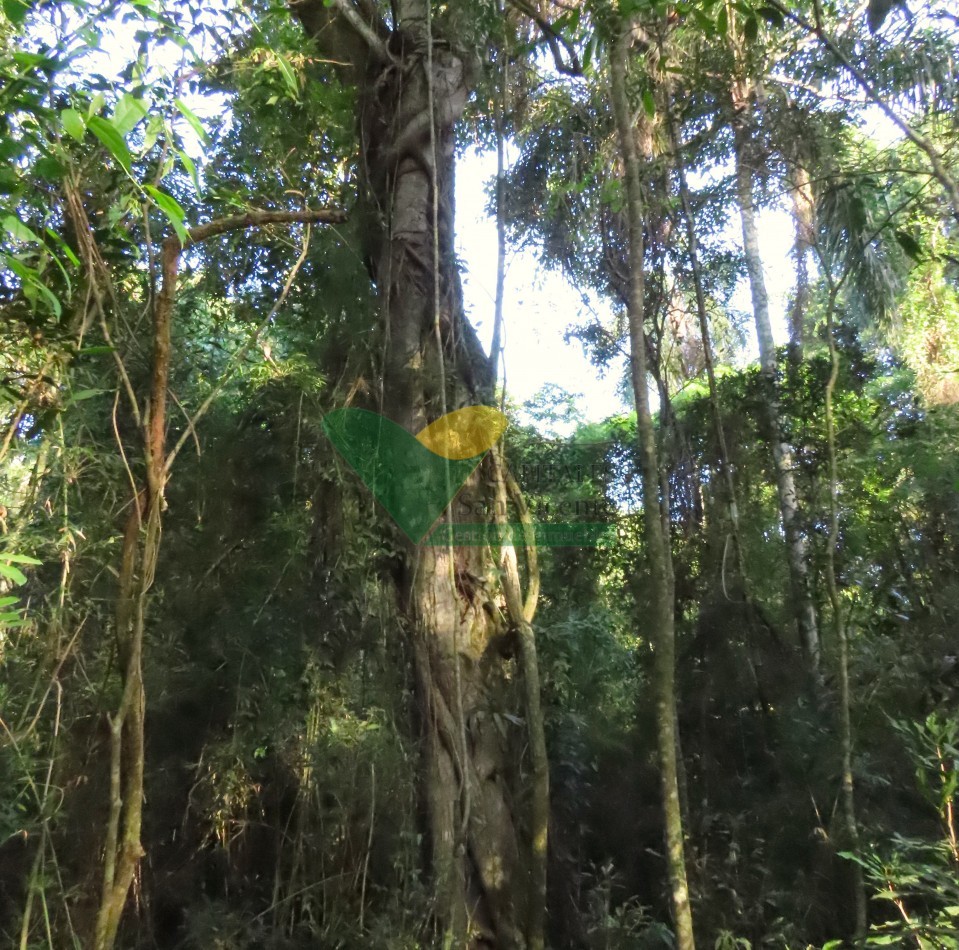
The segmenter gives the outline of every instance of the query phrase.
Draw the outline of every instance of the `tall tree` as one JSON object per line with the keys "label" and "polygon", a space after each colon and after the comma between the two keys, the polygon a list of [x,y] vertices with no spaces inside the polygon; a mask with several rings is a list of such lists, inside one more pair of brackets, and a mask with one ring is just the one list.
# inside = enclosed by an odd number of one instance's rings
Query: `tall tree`
{"label": "tall tree", "polygon": [[[386,337],[381,403],[394,422],[414,433],[450,410],[492,398],[493,369],[465,316],[454,252],[454,136],[475,79],[469,72],[476,50],[461,41],[470,12],[464,5],[449,5],[437,13],[430,0],[400,0],[384,15],[375,3],[338,0],[328,7],[318,2],[298,3],[293,8],[309,34],[331,59],[350,64],[344,77],[355,87],[365,206],[365,252],[378,293]],[[522,634],[525,656],[530,656],[531,638],[508,622],[496,563],[486,547],[405,546],[401,590],[421,701],[425,752],[424,775],[437,920],[452,946],[543,947],[540,882],[546,856],[545,827],[539,827],[531,845],[525,832],[511,744],[492,716],[512,704],[511,661],[501,642]],[[476,499],[485,490],[477,477],[464,490]],[[528,727],[542,731],[541,718],[527,715]],[[543,749],[541,734],[530,739],[533,749]],[[534,770],[539,784],[548,780],[540,766]]]}
{"label": "tall tree", "polygon": [[784,437],[782,417],[777,389],[777,358],[770,317],[769,302],[761,251],[755,192],[755,180],[763,170],[763,150],[758,138],[756,105],[761,88],[752,74],[746,36],[737,34],[736,19],[731,5],[727,5],[730,51],[733,62],[732,79],[728,92],[735,167],[735,186],[741,221],[742,241],[751,296],[761,371],[765,386],[764,423],[773,461],[790,578],[792,610],[814,686],[820,679],[820,641],[817,614],[812,594],[809,547],[803,532],[794,468],[794,449]]}
{"label": "tall tree", "polygon": [[622,158],[628,235],[628,285],[627,316],[629,328],[631,380],[637,415],[637,436],[644,503],[645,556],[651,581],[654,664],[653,682],[656,699],[657,743],[663,805],[667,865],[677,948],[692,950],[695,945],[687,879],[679,777],[678,736],[675,689],[675,629],[668,508],[668,498],[661,491],[662,480],[655,428],[650,405],[647,357],[644,245],[645,214],[640,156],[637,143],[637,130],[628,90],[628,74],[634,36],[648,43],[648,38],[630,18],[612,17],[612,35],[609,46],[611,95]]}

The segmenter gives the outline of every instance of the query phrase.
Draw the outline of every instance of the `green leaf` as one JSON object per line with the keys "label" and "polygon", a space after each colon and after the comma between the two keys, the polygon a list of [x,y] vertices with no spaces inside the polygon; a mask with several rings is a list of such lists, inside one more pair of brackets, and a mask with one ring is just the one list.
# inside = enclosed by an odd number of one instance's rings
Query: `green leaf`
{"label": "green leaf", "polygon": [[299,94],[299,85],[295,74],[291,66],[283,56],[277,53],[277,64],[291,94],[294,99],[298,98]]}
{"label": "green leaf", "polygon": [[194,162],[186,152],[181,150],[177,150],[177,154],[181,162],[188,173],[193,183],[195,189],[198,194],[202,191],[200,182],[196,166]]}
{"label": "green leaf", "polygon": [[582,65],[584,70],[587,70],[590,66],[595,55],[597,44],[596,36],[591,36],[585,46],[582,57]]}
{"label": "green leaf", "polygon": [[15,26],[19,26],[23,21],[30,10],[35,3],[27,0],[2,0],[2,7],[4,14],[11,23]]}
{"label": "green leaf", "polygon": [[749,42],[753,42],[757,39],[759,28],[759,24],[757,18],[751,14],[745,21],[744,30],[745,37]]}
{"label": "green leaf", "polygon": [[130,175],[132,157],[121,134],[110,121],[98,116],[88,119],[88,127],[106,148],[126,172]]}
{"label": "green leaf", "polygon": [[179,112],[188,123],[204,145],[210,145],[210,138],[204,129],[200,120],[186,104],[180,98],[176,98],[175,104]]}
{"label": "green leaf", "polygon": [[42,178],[51,182],[58,182],[62,180],[63,174],[63,169],[59,162],[51,156],[47,155],[38,159],[34,167],[37,174]]}
{"label": "green leaf", "polygon": [[121,136],[126,136],[147,114],[147,110],[142,101],[129,94],[124,94],[118,102],[114,112],[112,123]]}
{"label": "green leaf", "polygon": [[5,607],[10,605],[19,601],[19,597],[15,596],[7,596],[3,597],[0,597],[0,607]]}
{"label": "green leaf", "polygon": [[23,152],[25,148],[24,143],[12,138],[8,138],[0,142],[0,161],[6,161],[18,158]]}
{"label": "green leaf", "polygon": [[188,232],[183,223],[185,216],[185,211],[174,198],[151,185],[147,185],[145,189],[173,226],[182,244],[188,243],[189,237]]}
{"label": "green leaf", "polygon": [[27,577],[17,568],[11,565],[0,562],[0,575],[4,576],[18,585],[22,585],[27,583]]}
{"label": "green leaf", "polygon": [[115,352],[115,347],[104,345],[96,345],[98,346],[93,346],[81,348],[78,352],[78,355],[103,355]]}
{"label": "green leaf", "polygon": [[917,262],[921,260],[923,255],[921,245],[908,232],[901,230],[895,230],[895,237],[901,248],[910,258]]}
{"label": "green leaf", "polygon": [[47,302],[51,310],[58,319],[63,310],[58,299],[40,279],[37,271],[8,254],[4,254],[0,256],[9,269],[15,273],[23,281],[25,294],[31,302],[35,299],[27,293],[27,288],[31,288],[43,297]]}
{"label": "green leaf", "polygon": [[43,230],[60,248],[71,263],[76,267],[81,267],[80,261],[77,256],[69,246],[55,231],[48,227]]}
{"label": "green leaf", "polygon": [[0,194],[11,194],[19,190],[20,181],[15,168],[7,166],[0,166]]}
{"label": "green leaf", "polygon": [[[49,67],[54,62],[49,57],[42,54],[23,51],[18,51],[13,53],[13,59],[16,64],[27,69],[32,69],[36,67]],[[36,4],[31,0],[26,5],[31,8]]]}
{"label": "green leaf", "polygon": [[73,138],[79,142],[83,140],[86,129],[84,121],[79,112],[71,108],[66,108],[61,113],[61,122],[65,131]]}
{"label": "green leaf", "polygon": [[781,29],[785,26],[785,20],[781,12],[773,6],[763,6],[758,9],[758,14],[769,23]]}
{"label": "green leaf", "polygon": [[709,37],[715,36],[716,32],[716,23],[701,10],[697,7],[693,7],[691,11],[694,20],[701,30]]}
{"label": "green leaf", "polygon": [[642,99],[644,108],[648,116],[651,118],[655,117],[656,109],[655,100],[652,91],[648,89],[643,91]]}
{"label": "green leaf", "polygon": [[104,108],[106,101],[104,94],[98,91],[95,95],[88,108],[88,118],[98,115],[100,111]]}
{"label": "green leaf", "polygon": [[86,389],[88,390],[81,390],[71,395],[67,404],[72,404],[92,398],[101,394],[107,391],[103,390]]}
{"label": "green leaf", "polygon": [[144,136],[142,151],[144,154],[150,150],[156,142],[161,132],[165,132],[165,125],[163,117],[158,115],[154,115],[149,118]]}
{"label": "green leaf", "polygon": [[15,240],[24,241],[31,241],[41,243],[41,239],[28,227],[12,215],[8,215],[2,221],[2,226]]}
{"label": "green leaf", "polygon": [[718,13],[716,21],[716,26],[718,33],[724,36],[728,34],[729,25],[727,9],[724,5]]}
{"label": "green leaf", "polygon": [[32,565],[41,565],[43,562],[30,556],[19,554],[0,554],[0,561],[29,564]]}

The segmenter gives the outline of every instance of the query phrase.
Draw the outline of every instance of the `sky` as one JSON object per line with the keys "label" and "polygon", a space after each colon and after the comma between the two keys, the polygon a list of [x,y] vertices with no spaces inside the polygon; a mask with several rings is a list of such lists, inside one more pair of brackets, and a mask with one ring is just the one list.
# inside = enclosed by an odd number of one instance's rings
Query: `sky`
{"label": "sky", "polygon": [[[507,248],[504,305],[505,380],[508,394],[520,404],[532,398],[543,387],[551,382],[573,393],[583,393],[587,418],[599,420],[624,409],[616,393],[623,371],[622,361],[603,374],[588,361],[579,342],[564,343],[564,333],[571,325],[583,323],[588,314],[581,295],[559,272],[545,269],[535,248]],[[496,219],[487,214],[488,188],[496,174],[496,153],[472,150],[459,160],[457,168],[456,220],[457,251],[464,268],[463,282],[467,313],[488,351],[493,327],[497,257]],[[590,298],[591,305],[601,314],[608,312],[601,300]]]}

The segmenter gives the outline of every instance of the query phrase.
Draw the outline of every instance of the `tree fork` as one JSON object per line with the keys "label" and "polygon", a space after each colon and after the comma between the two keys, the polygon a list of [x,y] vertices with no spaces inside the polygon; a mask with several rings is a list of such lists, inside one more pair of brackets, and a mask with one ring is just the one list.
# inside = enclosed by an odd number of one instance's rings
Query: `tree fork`
{"label": "tree fork", "polygon": [[[352,34],[348,80],[357,86],[357,124],[363,156],[360,165],[366,206],[371,210],[363,236],[371,274],[379,295],[385,338],[382,401],[393,421],[414,433],[445,410],[493,398],[493,370],[464,314],[453,243],[454,131],[472,88],[464,60],[443,37],[433,38],[430,0],[398,0],[384,44],[391,58],[384,63],[370,34],[343,12],[363,13],[359,3],[338,2],[335,9],[300,0],[291,8],[323,50],[345,32]],[[424,735],[423,780],[429,812],[425,819],[431,842],[435,926],[451,947],[492,946],[508,950],[536,945],[538,924],[530,906],[540,889],[527,872],[535,860],[520,831],[519,796],[508,784],[517,759],[510,736],[502,735],[488,713],[511,701],[516,686],[498,649],[502,595],[497,561],[487,548],[406,545],[400,595],[412,644]],[[457,578],[468,576],[487,579],[467,597],[459,588]],[[473,498],[487,490],[476,476],[462,490]]]}

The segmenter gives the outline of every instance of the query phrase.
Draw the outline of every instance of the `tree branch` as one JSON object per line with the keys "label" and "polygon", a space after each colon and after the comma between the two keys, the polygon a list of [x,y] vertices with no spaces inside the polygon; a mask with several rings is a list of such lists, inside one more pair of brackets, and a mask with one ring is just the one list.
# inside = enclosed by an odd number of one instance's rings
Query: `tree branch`
{"label": "tree branch", "polygon": [[371,53],[379,60],[384,63],[391,61],[392,57],[385,43],[376,32],[363,18],[350,0],[332,0],[332,6],[340,13],[344,20],[363,41],[368,47]]}
{"label": "tree branch", "polygon": [[[563,74],[577,76],[582,74],[582,68],[573,45],[564,37],[530,4],[523,0],[509,0],[511,5],[535,22],[543,34],[550,49],[557,71]],[[559,45],[565,49],[567,58],[565,60]]]}
{"label": "tree branch", "polygon": [[390,30],[377,8],[375,0],[356,0],[357,5],[365,18],[377,35],[381,38],[383,42],[387,41],[390,35]]}
{"label": "tree branch", "polygon": [[252,211],[222,218],[194,227],[188,231],[189,241],[183,246],[176,236],[165,239],[164,246],[175,243],[180,249],[194,245],[227,232],[272,224],[309,223],[340,224],[347,220],[346,212],[339,209],[316,209],[300,211]]}

